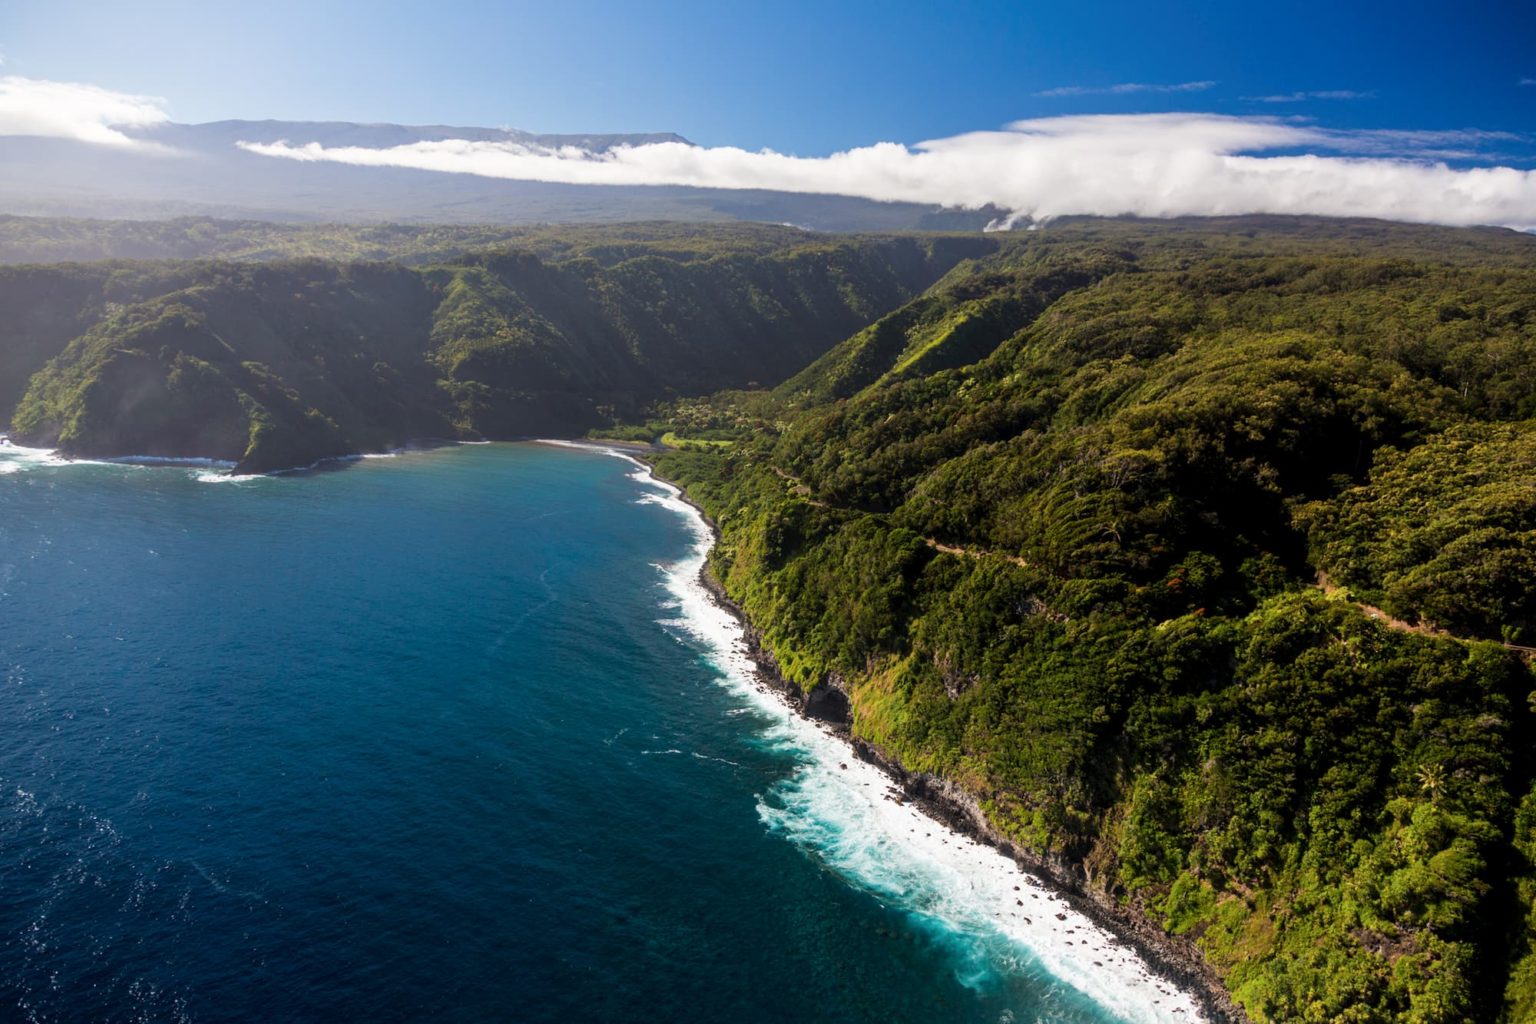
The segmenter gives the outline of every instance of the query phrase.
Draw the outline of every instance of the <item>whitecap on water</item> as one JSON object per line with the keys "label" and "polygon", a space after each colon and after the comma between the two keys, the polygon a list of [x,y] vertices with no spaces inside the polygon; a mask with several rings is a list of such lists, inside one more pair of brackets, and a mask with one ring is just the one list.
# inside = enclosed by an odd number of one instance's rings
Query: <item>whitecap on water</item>
{"label": "whitecap on water", "polygon": [[44,467],[70,465],[70,461],[58,456],[52,449],[32,448],[12,443],[0,446],[0,473],[9,474]]}
{"label": "whitecap on water", "polygon": [[33,469],[90,466],[114,466],[128,468],[145,468],[149,467],[182,468],[206,471],[234,468],[234,462],[207,458],[133,455],[101,459],[78,459],[62,457],[53,449],[23,447],[13,443],[0,446],[0,474],[14,473]]}
{"label": "whitecap on water", "polygon": [[230,461],[205,458],[177,458],[154,456],[129,456],[107,459],[71,459],[60,456],[54,450],[22,447],[13,444],[0,447],[0,476],[38,469],[90,466],[110,466],[125,469],[183,469],[196,481],[210,483],[242,483],[260,479],[260,475],[236,475],[229,472],[236,464]]}
{"label": "whitecap on water", "polygon": [[196,481],[206,483],[231,483],[240,484],[259,480],[265,477],[261,474],[234,474],[226,472],[219,472],[205,471],[192,474]]}
{"label": "whitecap on water", "polygon": [[842,739],[797,714],[758,683],[739,621],[705,589],[699,577],[714,536],[707,524],[676,487],[651,476],[643,465],[616,449],[604,452],[636,463],[631,476],[651,490],[652,500],[682,515],[695,541],[689,557],[663,569],[666,587],[682,617],[666,621],[703,646],[725,685],[761,723],[761,739],[799,761],[793,773],[759,797],[758,812],[764,826],[788,839],[853,884],[910,913],[942,933],[961,954],[960,981],[979,985],[987,975],[1046,972],[1125,1021],[1146,1024],[1204,1021],[1198,1001],[1154,973],[1137,951],[1074,909],[1045,884],[993,849],[945,828],[893,793],[893,781],[879,769],[855,758]]}

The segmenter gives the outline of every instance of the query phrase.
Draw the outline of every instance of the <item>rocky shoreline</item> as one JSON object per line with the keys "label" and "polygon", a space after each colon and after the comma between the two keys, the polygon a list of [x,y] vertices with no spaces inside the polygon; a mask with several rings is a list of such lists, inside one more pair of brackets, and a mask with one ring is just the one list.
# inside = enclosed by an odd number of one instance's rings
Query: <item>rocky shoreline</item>
{"label": "rocky shoreline", "polygon": [[[819,687],[809,695],[783,678],[772,654],[761,643],[761,634],[705,565],[700,571],[700,581],[718,604],[738,620],[760,682],[783,697],[798,714],[826,724],[844,737],[857,757],[882,769],[916,807],[947,828],[1000,851],[1028,873],[1048,883],[1072,908],[1135,948],[1153,972],[1194,996],[1209,1024],[1248,1024],[1249,1018],[1232,998],[1191,940],[1170,935],[1148,918],[1117,902],[1105,892],[1089,887],[1080,865],[1061,858],[1043,857],[1019,846],[993,828],[973,795],[946,779],[926,773],[911,773],[875,746],[851,735],[851,712],[846,694],[832,685]],[[679,498],[691,505],[718,538],[716,524],[679,488]]]}

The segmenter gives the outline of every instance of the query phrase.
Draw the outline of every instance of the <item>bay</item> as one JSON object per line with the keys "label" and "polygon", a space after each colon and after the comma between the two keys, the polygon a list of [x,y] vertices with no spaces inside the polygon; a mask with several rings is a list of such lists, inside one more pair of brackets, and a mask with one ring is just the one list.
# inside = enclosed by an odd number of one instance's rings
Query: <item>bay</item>
{"label": "bay", "polygon": [[0,1014],[34,1021],[235,1020],[1106,1021],[1194,1020],[1193,1003],[1007,863],[885,798],[885,779],[753,686],[732,622],[695,585],[707,538],[699,519],[628,461],[595,452],[527,444],[469,446],[355,462],[301,475],[228,480],[210,469],[60,463],[36,453],[5,453],[0,468]]}

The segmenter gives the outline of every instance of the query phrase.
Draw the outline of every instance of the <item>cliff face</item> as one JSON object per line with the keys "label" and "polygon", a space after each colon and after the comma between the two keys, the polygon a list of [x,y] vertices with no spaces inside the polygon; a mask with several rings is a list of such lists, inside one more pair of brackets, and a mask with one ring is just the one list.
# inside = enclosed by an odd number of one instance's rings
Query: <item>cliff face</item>
{"label": "cliff face", "polygon": [[[721,526],[710,566],[790,685],[846,692],[852,735],[1025,855],[1195,951],[1252,1020],[1526,1021],[1536,1003],[1536,773],[1533,767],[1531,554],[1536,551],[1536,276],[1531,238],[1467,250],[1476,234],[1425,229],[1253,234],[1123,223],[1060,227],[958,272],[786,382],[728,447],[665,454],[657,464]],[[723,395],[716,420],[728,426],[743,403]]]}
{"label": "cliff face", "polygon": [[915,295],[961,258],[994,247],[983,239],[858,239],[790,247],[736,233],[718,250],[705,233],[690,246],[669,237],[662,245],[626,236],[549,261],[527,252],[499,252],[423,269],[312,260],[250,264],[207,263],[0,270],[0,298],[16,325],[0,347],[14,432],[23,441],[86,457],[133,454],[231,459],[245,471],[266,471],[342,454],[393,447],[416,437],[511,437],[542,433],[582,433],[667,395],[779,381],[859,326]]}
{"label": "cliff face", "polygon": [[421,338],[433,304],[418,274],[381,266],[345,268],[319,263],[253,268],[201,268],[187,286],[138,302],[116,305],[33,377],[13,417],[16,436],[31,444],[56,445],[67,454],[89,457],[134,454],[230,459],[252,472],[304,464],[321,457],[390,446],[412,437],[450,433],[435,377],[423,366]]}

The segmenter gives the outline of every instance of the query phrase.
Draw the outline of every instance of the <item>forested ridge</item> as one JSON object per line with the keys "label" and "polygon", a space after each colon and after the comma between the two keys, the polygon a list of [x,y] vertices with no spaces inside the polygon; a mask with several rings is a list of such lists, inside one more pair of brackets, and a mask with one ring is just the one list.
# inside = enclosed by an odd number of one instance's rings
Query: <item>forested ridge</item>
{"label": "forested ridge", "polygon": [[831,240],[858,241],[863,235],[828,236],[786,225],[744,222],[707,224],[661,221],[590,225],[575,223],[542,224],[296,223],[186,216],[167,220],[131,220],[19,216],[0,214],[0,264],[38,264],[96,262],[111,260],[219,260],[261,262],[310,258],[348,262],[388,261],[416,266],[449,262],[467,254],[495,248],[511,248],[552,259],[585,255],[607,264],[641,255],[664,255],[688,261],[726,255],[764,254]]}
{"label": "forested ridge", "polygon": [[[995,242],[964,236],[825,237],[766,225],[684,230],[673,224],[604,229],[528,230],[515,241],[421,266],[322,258],[221,261],[113,261],[0,268],[0,417],[20,440],[80,456],[145,455],[228,459],[253,472],[306,465],[320,458],[389,448],[420,438],[465,439],[580,433],[668,396],[777,382],[861,325],[912,298],[960,260],[993,250]],[[336,241],[347,252],[359,230]]]}
{"label": "forested ridge", "polygon": [[[19,438],[82,455],[208,455],[263,471],[426,437],[466,438],[585,433],[665,442],[656,462],[720,527],[709,568],[750,619],[789,684],[846,693],[854,735],[911,771],[944,777],[974,796],[997,831],[1196,947],[1254,1021],[1536,1021],[1536,788],[1530,655],[1536,624],[1536,239],[1507,231],[1424,228],[1365,221],[1252,217],[1164,222],[1074,219],[1011,235],[822,236],[766,226],[531,229],[512,239],[412,228],[397,237],[323,227],[280,236],[257,224],[197,242],[231,258],[0,267],[0,414]],[[182,244],[202,228],[13,225],[33,245]],[[357,246],[397,246],[382,262],[357,262]]]}
{"label": "forested ridge", "polygon": [[1254,1021],[1528,1021],[1536,1018],[1536,800],[1530,656],[1536,630],[1536,239],[1505,233],[1284,221],[1155,225],[1088,221],[1051,226],[955,273],[836,348],[776,389],[678,404],[640,433],[666,428],[680,449],[656,460],[720,525],[710,568],[758,629],[782,676],[801,688],[838,687],[849,697],[852,732],[910,770],[950,778],[976,797],[998,831],[1193,943]]}

